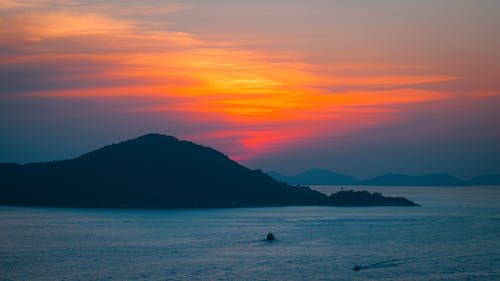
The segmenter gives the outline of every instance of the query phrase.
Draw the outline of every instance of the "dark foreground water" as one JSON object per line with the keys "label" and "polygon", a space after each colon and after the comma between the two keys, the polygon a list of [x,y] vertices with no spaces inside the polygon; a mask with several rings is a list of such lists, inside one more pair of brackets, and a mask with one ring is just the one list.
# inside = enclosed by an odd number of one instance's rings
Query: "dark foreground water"
{"label": "dark foreground water", "polygon": [[[299,207],[198,210],[113,210],[0,207],[0,280],[500,280],[500,187],[370,187],[362,188],[391,195],[403,195],[423,205],[422,207],[368,207],[364,208],[342,207]],[[271,243],[262,241],[269,230],[275,233],[277,241]],[[340,188],[320,186],[315,188],[326,192],[335,191]],[[363,269],[356,272],[351,269],[358,263]]]}

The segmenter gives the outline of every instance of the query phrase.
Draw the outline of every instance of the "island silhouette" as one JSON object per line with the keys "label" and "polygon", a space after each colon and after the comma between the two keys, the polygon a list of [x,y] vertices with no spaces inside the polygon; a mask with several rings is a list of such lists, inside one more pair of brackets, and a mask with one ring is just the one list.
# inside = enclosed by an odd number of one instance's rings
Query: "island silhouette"
{"label": "island silhouette", "polygon": [[158,134],[149,134],[134,139],[106,146],[73,159],[39,163],[18,164],[4,163],[0,164],[0,205],[7,205],[108,208],[218,208],[241,207],[276,206],[415,206],[418,204],[401,197],[386,197],[378,193],[371,193],[364,191],[341,191],[329,196],[304,186],[293,186],[276,180],[259,170],[251,170],[241,165],[214,149],[172,137]]}

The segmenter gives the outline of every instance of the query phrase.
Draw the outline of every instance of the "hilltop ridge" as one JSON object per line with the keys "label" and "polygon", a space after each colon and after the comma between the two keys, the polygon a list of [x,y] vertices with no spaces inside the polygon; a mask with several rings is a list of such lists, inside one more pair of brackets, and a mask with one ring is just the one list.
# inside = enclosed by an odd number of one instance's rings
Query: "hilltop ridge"
{"label": "hilltop ridge", "polygon": [[[41,163],[17,164],[0,164],[0,204],[10,205],[121,208],[205,208],[265,206],[314,205],[331,206],[340,205],[338,195],[334,200],[324,194],[303,186],[293,186],[277,181],[259,170],[251,170],[230,159],[225,155],[211,148],[159,134],[149,134],[137,138],[102,147],[73,159]],[[410,206],[416,204],[403,198],[380,197],[373,195],[372,200],[364,194],[351,192],[348,205],[356,206],[373,205],[393,205]],[[359,194],[359,200],[352,200],[355,196]]]}

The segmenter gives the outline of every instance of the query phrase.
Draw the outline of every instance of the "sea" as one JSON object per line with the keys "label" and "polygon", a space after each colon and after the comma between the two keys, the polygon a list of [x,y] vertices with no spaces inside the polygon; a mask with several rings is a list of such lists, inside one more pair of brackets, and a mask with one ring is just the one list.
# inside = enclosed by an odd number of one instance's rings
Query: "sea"
{"label": "sea", "polygon": [[[319,191],[330,193],[343,189],[367,190],[381,192],[385,195],[403,196],[422,205],[418,207],[290,207],[182,210],[73,209],[67,208],[0,207],[0,280],[276,280],[500,280],[500,187],[365,187],[313,186]],[[268,232],[272,232],[277,239],[272,242],[264,241]]]}

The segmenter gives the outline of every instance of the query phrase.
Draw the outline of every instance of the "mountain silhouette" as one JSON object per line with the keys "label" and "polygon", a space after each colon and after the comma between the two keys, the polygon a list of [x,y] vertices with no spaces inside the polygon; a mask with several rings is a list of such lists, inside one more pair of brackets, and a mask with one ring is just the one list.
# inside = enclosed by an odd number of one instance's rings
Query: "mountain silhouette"
{"label": "mountain silhouette", "polygon": [[[138,138],[107,146],[73,159],[42,163],[16,164],[0,163],[0,204],[7,205],[119,208],[213,208],[304,205],[341,206],[389,205],[412,206],[416,204],[404,198],[383,197],[377,194],[349,191],[332,197],[303,186],[292,186],[275,180],[259,170],[251,170],[242,166],[221,153],[211,148],[180,140],[174,137],[156,134],[149,134]],[[345,196],[348,200],[342,201]]]}
{"label": "mountain silhouette", "polygon": [[484,174],[473,178],[468,181],[467,182],[472,185],[500,185],[500,174]]}
{"label": "mountain silhouette", "polygon": [[413,176],[400,174],[385,174],[362,182],[361,185],[373,185],[378,186],[382,185],[387,186],[463,186],[468,185],[465,181],[446,174],[430,174]]}
{"label": "mountain silhouette", "polygon": [[360,183],[360,181],[354,177],[347,175],[328,170],[314,168],[316,169],[310,169],[302,173],[292,176],[287,176],[274,171],[268,171],[267,174],[277,180],[285,182],[289,184],[317,185],[356,185]]}
{"label": "mountain silhouette", "polygon": [[416,175],[394,174],[389,173],[365,180],[360,180],[349,175],[343,174],[328,170],[322,169],[311,169],[302,173],[292,176],[285,175],[275,171],[268,171],[267,174],[277,180],[290,184],[317,185],[331,185],[384,186],[461,186],[500,185],[500,174],[485,174],[477,176],[469,180],[463,180],[447,174],[432,174]]}

